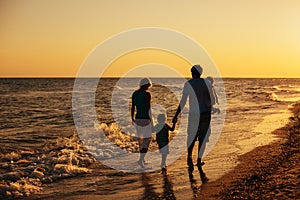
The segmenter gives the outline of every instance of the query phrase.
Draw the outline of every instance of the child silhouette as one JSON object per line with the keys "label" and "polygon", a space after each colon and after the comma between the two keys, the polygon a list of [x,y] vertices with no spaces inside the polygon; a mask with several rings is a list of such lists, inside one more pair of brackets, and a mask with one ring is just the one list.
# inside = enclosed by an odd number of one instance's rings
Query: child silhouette
{"label": "child silhouette", "polygon": [[159,152],[160,152],[162,156],[161,165],[162,173],[166,173],[167,172],[166,163],[167,156],[169,153],[169,145],[168,147],[169,141],[169,131],[174,131],[176,123],[176,120],[173,124],[171,128],[167,123],[166,125],[166,115],[164,114],[159,114],[157,117],[158,125],[157,123],[155,127],[156,135],[156,140],[158,144],[159,148]]}
{"label": "child silhouette", "polygon": [[214,78],[210,76],[209,76],[205,79],[208,80],[210,82],[212,91],[213,92],[212,103],[212,114],[218,113],[217,114],[221,113],[220,112],[220,109],[214,106],[217,104],[219,105],[219,102],[217,94],[214,87]]}

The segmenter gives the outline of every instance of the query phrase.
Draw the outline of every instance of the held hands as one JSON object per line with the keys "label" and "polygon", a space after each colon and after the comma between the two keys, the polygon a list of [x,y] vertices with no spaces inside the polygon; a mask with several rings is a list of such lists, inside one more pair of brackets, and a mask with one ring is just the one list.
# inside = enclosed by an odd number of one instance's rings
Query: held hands
{"label": "held hands", "polygon": [[174,116],[173,120],[172,118],[172,123],[175,124],[176,124],[178,119],[177,120],[177,116]]}
{"label": "held hands", "polygon": [[155,133],[156,131],[154,126],[152,124],[151,129],[152,133]]}
{"label": "held hands", "polygon": [[220,114],[220,112],[221,112],[219,108],[213,107],[212,110],[212,114],[216,114],[214,113]]}

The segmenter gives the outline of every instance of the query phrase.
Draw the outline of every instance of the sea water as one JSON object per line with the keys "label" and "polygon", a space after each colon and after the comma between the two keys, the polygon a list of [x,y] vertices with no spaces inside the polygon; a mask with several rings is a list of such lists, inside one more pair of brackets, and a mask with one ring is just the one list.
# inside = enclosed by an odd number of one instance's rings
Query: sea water
{"label": "sea water", "polygon": [[[72,107],[72,98],[74,79],[0,79],[0,117],[0,197],[11,198],[26,196],[39,191],[50,198],[54,193],[63,193],[68,192],[57,189],[47,189],[59,182],[73,186],[70,192],[87,190],[89,194],[96,193],[103,198],[108,194],[134,190],[130,185],[136,181],[131,176],[117,175],[117,179],[113,178],[118,170],[111,170],[100,161],[112,159],[120,149],[138,156],[138,148],[137,141],[133,137],[135,133],[130,117],[130,96],[128,92],[137,89],[139,79],[128,79],[120,85],[118,78],[105,78],[100,80],[95,93],[95,104],[96,120],[92,121],[95,129],[101,130],[105,133],[100,140],[93,139],[93,133],[86,138],[81,138],[78,134],[74,123],[73,114],[81,110]],[[212,133],[216,130],[222,130],[216,143],[204,159],[206,163],[205,171],[213,181],[219,178],[238,164],[238,156],[248,152],[258,146],[265,145],[277,139],[270,132],[286,124],[290,115],[288,108],[294,103],[300,100],[300,79],[235,79],[223,79],[224,89],[216,92],[221,96],[220,102],[226,102],[220,106],[225,118],[225,123],[218,121],[219,114],[213,115]],[[150,90],[154,115],[164,111],[168,117],[167,123],[170,124],[178,105],[183,85],[183,81],[176,79],[163,79],[155,81],[164,84],[154,84]],[[118,187],[109,190],[109,184],[117,180]],[[157,151],[157,145],[152,141],[150,151]],[[171,138],[184,131],[185,130],[177,130],[171,134]],[[88,184],[94,184],[94,188],[89,190]],[[111,148],[107,143],[114,143],[115,147]],[[86,184],[76,186],[75,182]],[[183,161],[176,165],[186,165]],[[84,174],[94,174],[91,176],[84,176]],[[220,82],[216,81],[216,89]],[[182,119],[181,124],[187,123]],[[86,79],[87,85],[90,80]]]}

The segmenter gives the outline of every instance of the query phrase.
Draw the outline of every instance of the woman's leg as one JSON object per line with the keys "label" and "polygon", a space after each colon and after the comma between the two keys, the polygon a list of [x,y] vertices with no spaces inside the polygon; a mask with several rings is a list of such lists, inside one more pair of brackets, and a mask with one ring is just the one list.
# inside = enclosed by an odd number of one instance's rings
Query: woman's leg
{"label": "woman's leg", "polygon": [[140,164],[143,168],[144,166],[144,159],[148,150],[151,140],[151,138],[144,138],[143,140],[142,138],[140,153],[139,166]]}
{"label": "woman's leg", "polygon": [[143,149],[143,140],[144,142],[143,138],[138,138],[139,147],[140,157],[138,163],[141,167],[144,167],[143,161],[145,156],[145,153]]}
{"label": "woman's leg", "polygon": [[139,150],[140,152],[142,148],[143,138],[138,138],[138,142]]}

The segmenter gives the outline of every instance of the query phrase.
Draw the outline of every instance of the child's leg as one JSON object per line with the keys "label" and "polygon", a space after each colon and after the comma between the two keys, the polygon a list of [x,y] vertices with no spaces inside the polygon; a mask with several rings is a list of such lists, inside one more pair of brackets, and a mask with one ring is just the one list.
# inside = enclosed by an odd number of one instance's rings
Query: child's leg
{"label": "child's leg", "polygon": [[162,154],[162,159],[161,164],[161,168],[166,168],[166,164],[167,154],[163,153]]}

